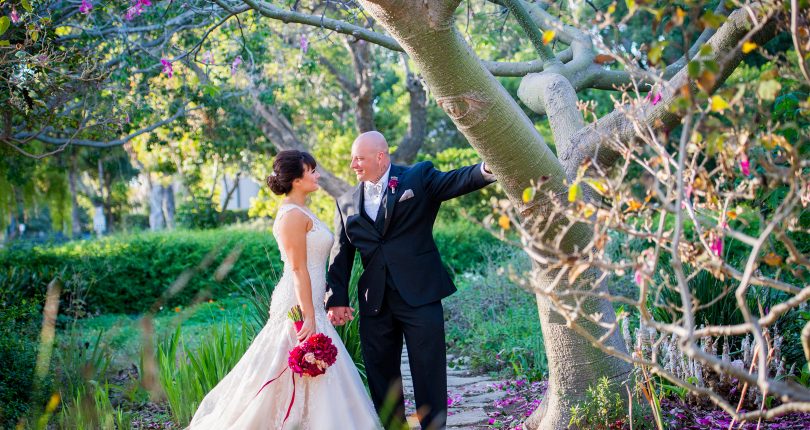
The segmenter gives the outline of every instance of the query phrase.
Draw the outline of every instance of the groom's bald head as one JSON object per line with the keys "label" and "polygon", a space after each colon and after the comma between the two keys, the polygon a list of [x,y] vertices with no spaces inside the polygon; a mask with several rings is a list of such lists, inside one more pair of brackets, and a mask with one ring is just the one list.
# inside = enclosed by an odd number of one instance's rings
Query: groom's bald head
{"label": "groom's bald head", "polygon": [[360,134],[353,143],[351,154],[352,158],[351,167],[354,170],[359,181],[377,181],[385,172],[390,164],[389,149],[388,144],[384,136],[380,133],[376,131],[370,131]]}

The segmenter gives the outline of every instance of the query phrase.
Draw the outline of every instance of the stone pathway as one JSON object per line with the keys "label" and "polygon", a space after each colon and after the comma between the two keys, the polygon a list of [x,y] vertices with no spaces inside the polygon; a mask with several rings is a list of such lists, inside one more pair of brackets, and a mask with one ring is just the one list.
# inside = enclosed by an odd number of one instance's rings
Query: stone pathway
{"label": "stone pathway", "polygon": [[[484,376],[472,374],[471,370],[459,359],[448,355],[448,364],[455,364],[447,369],[448,379],[448,401],[449,405],[447,427],[449,429],[487,429],[489,418],[484,410],[491,408],[494,401],[504,397],[505,393],[493,390],[492,386],[500,381]],[[401,369],[405,396],[406,411],[411,429],[420,429],[415,413],[415,406],[411,376],[406,349],[402,353]]]}

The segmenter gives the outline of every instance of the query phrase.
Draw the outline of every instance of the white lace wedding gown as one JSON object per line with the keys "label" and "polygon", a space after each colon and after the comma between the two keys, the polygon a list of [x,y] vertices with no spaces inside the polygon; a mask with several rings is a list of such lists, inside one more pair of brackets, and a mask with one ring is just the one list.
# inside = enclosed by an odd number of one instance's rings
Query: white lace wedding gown
{"label": "white lace wedding gown", "polygon": [[[285,204],[277,211],[276,222],[291,210],[300,210],[312,219],[314,226],[307,234],[307,266],[311,280],[313,302],[315,306],[316,330],[330,337],[338,350],[336,362],[323,374],[315,378],[295,375],[295,398],[288,419],[284,421],[293,394],[292,371],[286,370],[289,351],[297,344],[295,331],[286,314],[297,302],[294,290],[294,281],[275,222],[273,229],[284,265],[284,272],[273,293],[268,321],[235,367],[202,401],[190,424],[190,429],[223,430],[227,429],[250,430],[290,429],[309,430],[361,430],[381,428],[378,417],[352,360],[337,333],[329,321],[324,308],[326,265],[334,237],[327,227],[306,209],[295,205]],[[283,372],[282,376],[259,392],[260,388],[268,381],[278,376]]]}

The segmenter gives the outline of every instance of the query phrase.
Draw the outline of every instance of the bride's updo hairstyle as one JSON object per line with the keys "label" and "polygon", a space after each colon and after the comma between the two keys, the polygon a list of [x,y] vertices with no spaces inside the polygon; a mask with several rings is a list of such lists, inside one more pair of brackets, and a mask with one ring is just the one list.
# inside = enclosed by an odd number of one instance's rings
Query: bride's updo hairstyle
{"label": "bride's updo hairstyle", "polygon": [[310,169],[315,169],[317,165],[313,156],[307,152],[296,150],[285,150],[278,153],[273,164],[273,172],[267,177],[266,182],[271,191],[278,195],[284,195],[289,193],[292,189],[292,184],[295,179],[303,178],[305,171],[305,166]]}

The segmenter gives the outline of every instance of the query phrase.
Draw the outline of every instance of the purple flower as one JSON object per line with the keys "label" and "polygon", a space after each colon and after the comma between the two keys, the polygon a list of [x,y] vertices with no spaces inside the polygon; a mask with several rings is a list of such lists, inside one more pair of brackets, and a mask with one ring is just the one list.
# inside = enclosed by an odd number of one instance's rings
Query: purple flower
{"label": "purple flower", "polygon": [[10,15],[11,21],[15,24],[17,24],[20,20],[20,18],[16,10],[17,9],[12,8],[12,11]]}
{"label": "purple flower", "polygon": [[173,68],[172,63],[167,59],[162,57],[161,61],[162,67],[163,65],[162,72],[164,73],[170,78],[172,78],[173,74]]}
{"label": "purple flower", "polygon": [[82,0],[81,4],[79,7],[79,12],[86,15],[90,13],[90,12],[93,8],[93,5],[91,1],[87,0]]}
{"label": "purple flower", "polygon": [[305,54],[307,53],[308,49],[308,40],[306,35],[301,35],[299,42],[301,51]]}
{"label": "purple flower", "polygon": [[650,102],[653,106],[657,105],[662,99],[662,94],[658,93],[649,92],[645,100],[650,101]]}
{"label": "purple flower", "polygon": [[242,58],[241,56],[237,56],[233,61],[231,65],[231,74],[232,76],[236,74],[236,70],[237,71],[239,66],[242,62]]}

